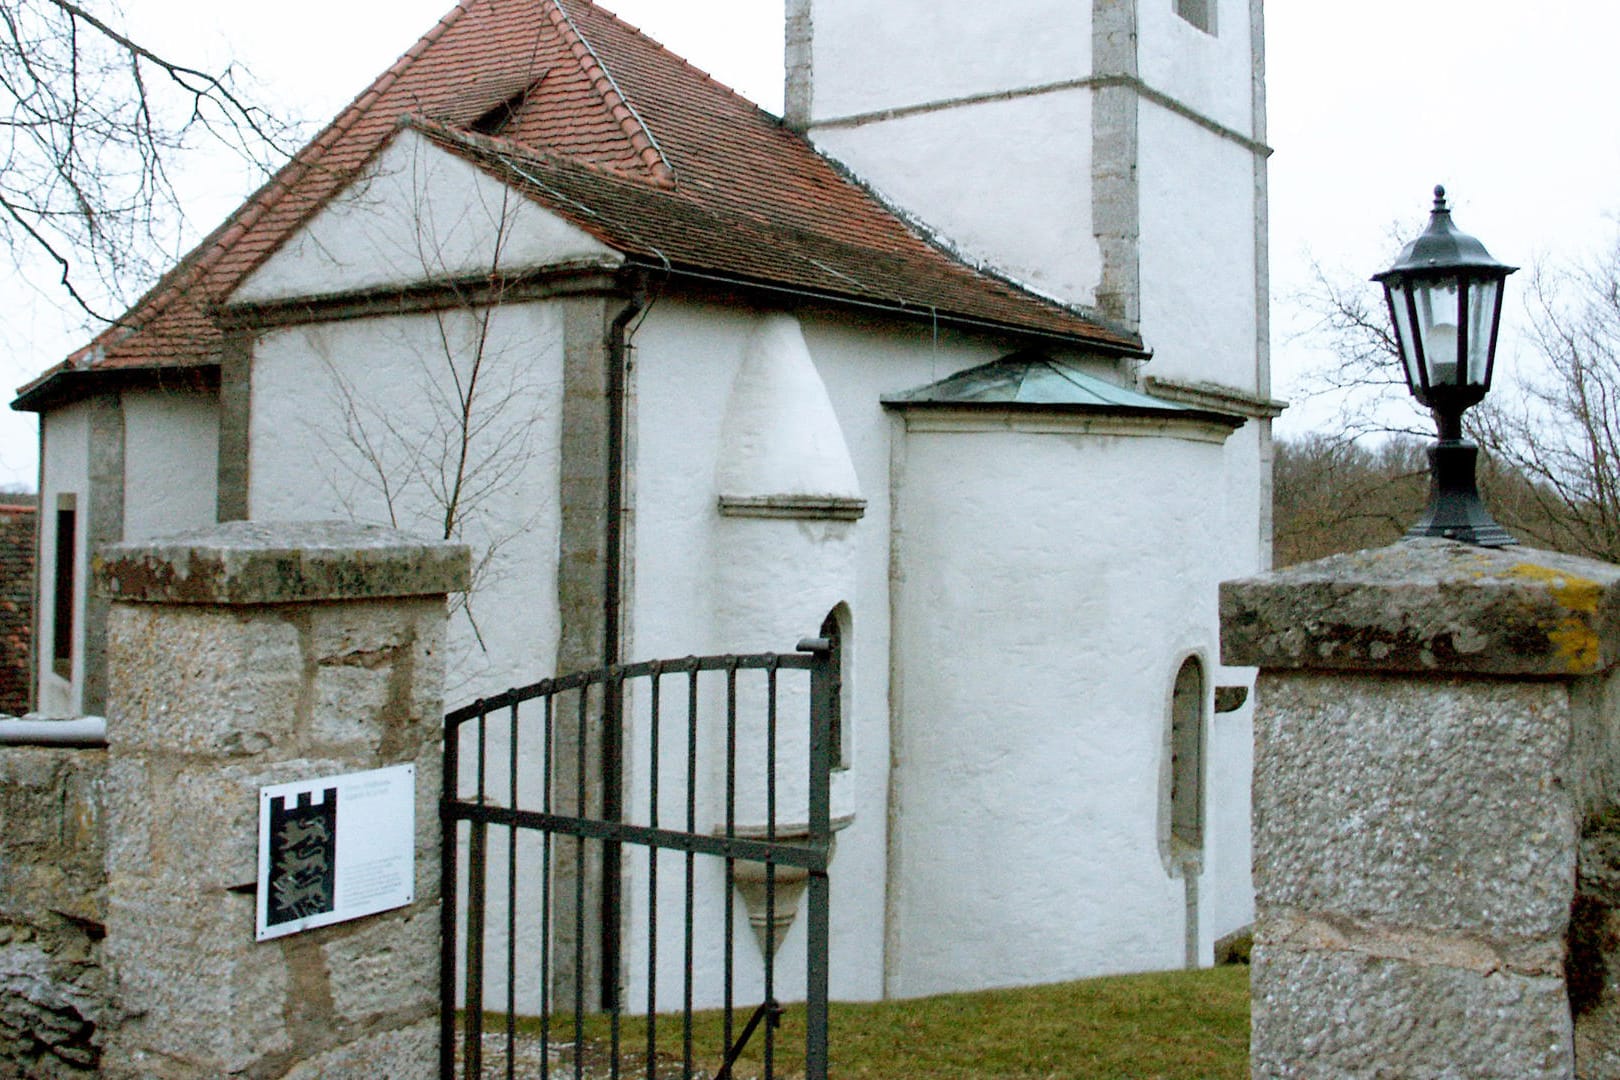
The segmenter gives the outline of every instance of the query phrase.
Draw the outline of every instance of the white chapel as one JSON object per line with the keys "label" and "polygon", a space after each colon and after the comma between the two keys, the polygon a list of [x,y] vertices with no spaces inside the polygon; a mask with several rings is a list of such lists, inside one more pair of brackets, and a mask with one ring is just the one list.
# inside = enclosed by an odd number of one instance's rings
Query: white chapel
{"label": "white chapel", "polygon": [[454,610],[447,693],[450,704],[609,661],[789,649],[832,620],[845,652],[831,938],[832,995],[867,1000],[1211,963],[1215,941],[1249,923],[1250,672],[1219,663],[1216,584],[1267,568],[1270,546],[1267,200],[1262,0],[785,0],[786,116],[763,112],[590,0],[462,0],[347,106],[319,136],[100,337],[20,390],[12,407],[40,414],[41,467],[36,706],[49,714],[99,713],[106,698],[106,603],[88,589],[93,550],[232,520],[351,519],[470,544],[476,587]]}

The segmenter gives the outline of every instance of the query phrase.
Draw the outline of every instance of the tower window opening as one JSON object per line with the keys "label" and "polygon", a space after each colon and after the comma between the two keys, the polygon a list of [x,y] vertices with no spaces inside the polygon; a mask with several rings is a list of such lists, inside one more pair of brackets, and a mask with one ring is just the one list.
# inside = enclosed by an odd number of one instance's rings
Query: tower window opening
{"label": "tower window opening", "polygon": [[63,678],[71,678],[75,624],[74,616],[76,584],[77,521],[75,496],[60,495],[55,516],[54,577],[52,600],[52,668],[55,674]]}
{"label": "tower window opening", "polygon": [[1200,30],[1212,35],[1216,32],[1215,17],[1216,0],[1175,0],[1175,10],[1180,17]]}

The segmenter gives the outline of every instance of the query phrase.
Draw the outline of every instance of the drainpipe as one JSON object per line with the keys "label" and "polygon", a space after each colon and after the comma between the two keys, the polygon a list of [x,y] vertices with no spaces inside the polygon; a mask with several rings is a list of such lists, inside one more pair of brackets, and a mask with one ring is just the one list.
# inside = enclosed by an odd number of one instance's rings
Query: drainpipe
{"label": "drainpipe", "polygon": [[[603,602],[604,618],[602,660],[605,667],[621,663],[621,615],[623,599],[623,520],[627,475],[625,448],[628,412],[629,325],[647,306],[645,277],[638,274],[628,279],[630,298],[611,323],[606,334],[607,374],[607,476]],[[621,944],[621,849],[617,841],[604,841],[602,871],[601,914],[601,997],[604,1010],[618,1009]],[[601,756],[602,815],[606,821],[620,822],[623,812],[623,743],[622,684],[610,678],[603,685],[603,726]]]}
{"label": "drainpipe", "polygon": [[630,341],[627,325],[648,307],[645,277],[637,273],[628,280],[630,297],[610,325],[606,337],[608,417],[607,446],[608,477],[605,541],[603,664],[612,665],[621,662],[620,616],[623,594],[622,520],[626,490],[625,435],[628,423],[628,373]]}

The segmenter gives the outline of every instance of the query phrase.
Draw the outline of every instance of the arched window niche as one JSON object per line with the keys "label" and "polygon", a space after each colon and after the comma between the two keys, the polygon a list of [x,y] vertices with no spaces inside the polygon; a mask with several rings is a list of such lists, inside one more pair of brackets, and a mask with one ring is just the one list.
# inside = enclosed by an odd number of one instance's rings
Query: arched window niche
{"label": "arched window niche", "polygon": [[1161,850],[1173,872],[1200,869],[1204,844],[1206,747],[1205,701],[1207,688],[1203,662],[1197,655],[1189,655],[1180,663],[1170,694],[1167,757],[1162,797]]}
{"label": "arched window niche", "polygon": [[848,718],[853,715],[851,707],[851,690],[853,681],[851,640],[851,615],[849,605],[841,600],[826,616],[820,628],[819,635],[830,643],[835,657],[830,754],[835,769],[851,768],[852,754],[852,742],[847,724]]}

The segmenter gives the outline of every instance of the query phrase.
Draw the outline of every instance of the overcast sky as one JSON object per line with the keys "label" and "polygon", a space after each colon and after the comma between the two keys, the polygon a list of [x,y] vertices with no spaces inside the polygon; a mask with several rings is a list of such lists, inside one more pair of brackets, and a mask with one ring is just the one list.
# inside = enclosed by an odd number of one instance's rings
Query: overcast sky
{"label": "overcast sky", "polygon": [[[1297,371],[1317,361],[1294,337],[1303,320],[1288,298],[1303,285],[1311,257],[1333,270],[1365,277],[1391,262],[1390,225],[1420,228],[1434,183],[1446,183],[1461,227],[1481,238],[1499,259],[1515,264],[1588,258],[1614,242],[1620,201],[1620,67],[1610,55],[1620,35],[1620,5],[1584,0],[1359,0],[1352,4],[1274,0],[1267,13],[1274,321],[1275,393],[1297,397]],[[449,0],[279,0],[269,5],[197,0],[124,0],[135,34],[176,55],[215,65],[234,60],[253,75],[259,98],[316,124],[330,118],[447,10]],[[778,113],[781,101],[781,0],[597,0],[731,86]],[[75,319],[13,287],[0,331],[0,384],[19,386],[84,339]],[[242,175],[200,166],[189,170],[196,227],[206,231],[246,193]],[[34,416],[0,413],[0,483],[34,484],[36,435]],[[1279,423],[1284,432],[1328,421],[1325,409],[1301,407]],[[1515,335],[1508,333],[1503,348],[1510,364]]]}

